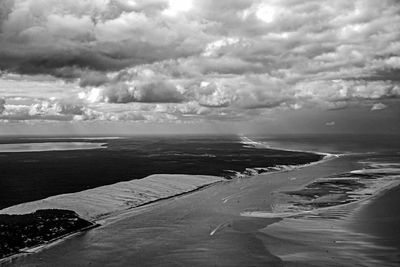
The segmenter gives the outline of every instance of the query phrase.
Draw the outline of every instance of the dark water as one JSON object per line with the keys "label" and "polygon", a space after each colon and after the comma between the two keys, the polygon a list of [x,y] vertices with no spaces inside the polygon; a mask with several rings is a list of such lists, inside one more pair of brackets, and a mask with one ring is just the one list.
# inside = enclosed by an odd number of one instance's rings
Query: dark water
{"label": "dark water", "polygon": [[360,212],[352,224],[352,228],[363,233],[371,234],[377,237],[375,241],[381,245],[393,247],[400,251],[400,185],[390,190],[373,201],[364,208]]}
{"label": "dark water", "polygon": [[[367,248],[361,249],[362,246],[354,242],[356,247],[352,248],[343,244],[343,247],[348,250],[348,254],[354,258],[362,255],[367,258],[382,261],[376,263],[360,260],[360,265],[373,266],[400,266],[400,186],[397,186],[381,193],[377,197],[373,198],[364,205],[346,221],[346,228],[352,230],[352,234],[347,233],[349,241],[345,244],[352,244],[352,241],[357,240]],[[344,157],[350,159],[356,156],[358,163],[370,162],[388,164],[400,164],[400,136],[396,135],[326,135],[304,136],[289,136],[269,137],[255,137],[260,141],[270,144],[271,146],[282,147],[290,149],[299,149],[335,153],[349,155]],[[313,218],[314,222],[321,228],[321,234],[330,232],[323,227],[331,227],[336,224],[322,218]],[[339,216],[345,216],[352,213],[351,208],[333,209],[332,213]],[[291,221],[293,226],[297,227],[299,232],[302,228],[312,228],[313,223],[307,226],[310,221],[300,221],[301,226]],[[366,234],[369,240],[365,245],[363,239],[356,233]],[[382,177],[394,175],[388,172],[386,176],[383,172]],[[365,168],[368,166],[363,164],[357,168]],[[310,235],[310,232],[304,231],[306,233]],[[396,178],[400,181],[400,176]],[[353,266],[350,262],[348,266]]]}
{"label": "dark water", "polygon": [[152,174],[197,174],[221,176],[231,175],[227,170],[242,172],[247,168],[256,167],[267,167],[279,164],[285,165],[302,164],[317,160],[321,157],[313,154],[264,149],[257,149],[243,145],[239,137],[182,136],[178,137],[141,137],[117,139],[89,139],[37,138],[6,138],[0,139],[0,144],[21,143],[66,142],[85,142],[107,143],[107,148],[103,149],[67,151],[53,151],[18,153],[0,153],[0,209],[6,207],[17,204],[40,199],[55,195],[80,191],[91,188],[123,181],[142,178]]}
{"label": "dark water", "polygon": [[[324,135],[320,136],[306,136],[254,137],[253,139],[274,147],[345,154],[345,156],[302,169],[246,179],[235,179],[229,183],[219,184],[202,191],[167,201],[108,224],[35,254],[16,259],[9,264],[15,266],[285,266],[397,266],[400,253],[399,216],[399,187],[394,188],[379,197],[368,202],[353,216],[353,206],[341,207],[332,210],[338,219],[333,220],[323,216],[316,216],[307,218],[269,219],[242,217],[242,213],[248,211],[271,211],[274,194],[277,190],[291,190],[302,187],[316,179],[363,168],[363,162],[400,163],[400,140],[394,136],[345,136]],[[216,138],[209,143],[217,144],[205,152],[201,149],[199,155],[217,155],[218,149],[228,162],[240,155],[251,155],[250,160],[235,161],[218,170],[249,167],[248,163],[252,163],[254,167],[261,165],[253,159],[270,159],[275,152],[283,159],[293,157],[282,152],[244,147],[235,139]],[[174,147],[172,154],[187,153],[185,142],[178,139],[168,139],[148,146],[153,155],[163,155],[163,150],[156,150],[165,142]],[[196,171],[204,171],[217,157],[196,156]],[[198,147],[208,146],[196,139],[192,143],[191,154]],[[168,151],[164,158],[168,163],[172,159],[177,160]],[[191,162],[186,155],[183,166]],[[123,140],[125,145],[134,140]],[[117,151],[123,151],[122,144]],[[235,153],[234,149],[239,149],[240,153]]]}
{"label": "dark water", "polygon": [[[240,216],[240,212],[249,209],[267,209],[271,192],[289,183],[288,173],[282,172],[265,176],[257,176],[246,179],[236,179],[226,183],[221,183],[201,191],[165,201],[147,209],[135,211],[119,220],[113,221],[102,226],[37,253],[20,257],[10,262],[10,266],[161,266],[228,266],[285,266],[282,260],[270,251],[271,247],[285,247],[290,245],[280,239],[258,231],[280,219],[269,219],[247,218]],[[297,176],[296,180],[290,181],[290,185],[298,186],[306,181],[310,181],[320,176],[336,172],[338,168],[348,170],[354,169],[354,164],[344,159],[340,159],[289,172],[291,176]]]}

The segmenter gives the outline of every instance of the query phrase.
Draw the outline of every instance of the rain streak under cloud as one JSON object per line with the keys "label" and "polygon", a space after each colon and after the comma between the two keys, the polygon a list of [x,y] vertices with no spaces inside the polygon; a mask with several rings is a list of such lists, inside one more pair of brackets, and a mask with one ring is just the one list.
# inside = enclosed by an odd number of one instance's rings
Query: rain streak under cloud
{"label": "rain streak under cloud", "polygon": [[220,1],[202,0],[88,0],[84,1],[62,0],[5,0],[0,2],[0,119],[4,122],[37,120],[44,121],[130,121],[157,122],[234,121],[256,120],[292,110],[337,110],[363,108],[368,112],[378,113],[400,104],[400,2],[393,0],[328,1],[272,0],[267,1],[233,0]]}

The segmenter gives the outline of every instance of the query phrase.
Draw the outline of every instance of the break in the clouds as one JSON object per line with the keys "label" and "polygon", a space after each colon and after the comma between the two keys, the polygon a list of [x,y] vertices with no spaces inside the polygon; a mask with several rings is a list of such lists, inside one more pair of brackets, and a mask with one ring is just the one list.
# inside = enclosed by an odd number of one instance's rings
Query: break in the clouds
{"label": "break in the clouds", "polygon": [[152,121],[229,120],[246,120],[262,117],[272,111],[317,108],[333,110],[357,106],[368,106],[375,110],[386,108],[385,101],[394,101],[397,105],[400,97],[400,3],[395,0],[324,1],[320,0],[303,1],[299,0],[230,0],[222,1],[200,0],[89,0],[83,1],[63,0],[5,0],[0,2],[0,120],[117,120]]}

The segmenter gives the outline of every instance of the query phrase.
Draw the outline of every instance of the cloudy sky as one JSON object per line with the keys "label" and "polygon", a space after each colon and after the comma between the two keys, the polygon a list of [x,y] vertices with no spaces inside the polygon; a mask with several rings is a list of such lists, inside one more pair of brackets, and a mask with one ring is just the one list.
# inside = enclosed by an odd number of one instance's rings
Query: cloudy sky
{"label": "cloudy sky", "polygon": [[153,133],[194,132],[246,132],[285,133],[308,132],[371,132],[400,133],[400,1],[392,0],[306,0],[69,0],[0,0],[0,134],[55,133]]}

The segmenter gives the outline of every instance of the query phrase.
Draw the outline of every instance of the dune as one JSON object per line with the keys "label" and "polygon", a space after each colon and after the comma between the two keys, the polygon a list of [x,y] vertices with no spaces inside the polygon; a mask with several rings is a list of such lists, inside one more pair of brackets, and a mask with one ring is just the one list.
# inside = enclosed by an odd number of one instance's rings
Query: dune
{"label": "dune", "polygon": [[31,213],[40,209],[63,209],[75,211],[81,218],[92,221],[99,220],[129,209],[162,199],[168,198],[192,191],[211,184],[226,180],[221,177],[201,175],[189,175],[155,174],[139,180],[132,180],[99,187],[79,192],[54,196],[44,199],[16,205],[0,210],[0,214],[24,214]]}

